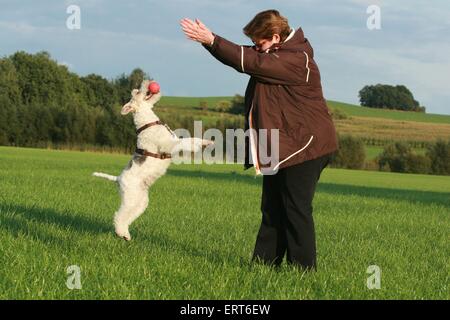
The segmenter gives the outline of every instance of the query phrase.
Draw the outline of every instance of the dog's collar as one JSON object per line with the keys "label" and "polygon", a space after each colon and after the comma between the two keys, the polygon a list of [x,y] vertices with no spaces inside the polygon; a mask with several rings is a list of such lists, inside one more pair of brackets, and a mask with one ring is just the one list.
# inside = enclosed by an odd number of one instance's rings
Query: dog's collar
{"label": "dog's collar", "polygon": [[172,136],[175,136],[175,133],[171,130],[169,126],[163,122],[159,120],[152,122],[146,124],[138,129],[137,128],[136,134],[139,135],[139,133],[148,128],[155,125],[164,125],[169,132],[170,132]]}
{"label": "dog's collar", "polygon": [[138,129],[137,129],[136,133],[137,135],[144,130],[152,126],[157,125],[165,125],[162,121],[158,120],[157,121],[151,122],[146,124]]}
{"label": "dog's collar", "polygon": [[157,154],[159,153],[153,153],[143,149],[136,148],[135,153],[139,154],[146,157],[148,156],[164,160],[164,159],[168,159],[171,158],[171,154],[169,153],[163,153]]}

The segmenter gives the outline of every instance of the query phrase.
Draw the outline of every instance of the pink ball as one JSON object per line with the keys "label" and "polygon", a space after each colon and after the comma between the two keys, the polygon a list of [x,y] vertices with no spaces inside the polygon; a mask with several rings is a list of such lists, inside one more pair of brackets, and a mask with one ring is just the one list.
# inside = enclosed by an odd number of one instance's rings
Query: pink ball
{"label": "pink ball", "polygon": [[155,94],[159,92],[160,90],[160,85],[156,82],[151,82],[148,87],[148,91],[149,91],[153,94]]}

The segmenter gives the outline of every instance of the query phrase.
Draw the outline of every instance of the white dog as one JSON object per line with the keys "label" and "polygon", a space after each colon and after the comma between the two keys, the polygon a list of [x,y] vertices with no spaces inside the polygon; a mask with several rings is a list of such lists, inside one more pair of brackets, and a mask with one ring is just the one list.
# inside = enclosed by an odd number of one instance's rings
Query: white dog
{"label": "white dog", "polygon": [[190,138],[180,139],[170,130],[168,126],[162,123],[152,110],[154,104],[160,100],[161,93],[152,94],[147,90],[151,81],[143,80],[140,90],[134,89],[131,93],[131,100],[122,107],[121,114],[125,115],[132,112],[134,121],[137,131],[137,148],[133,157],[118,177],[102,173],[94,172],[94,176],[105,178],[119,184],[121,199],[121,205],[114,218],[115,231],[118,236],[128,241],[131,237],[128,229],[132,222],[144,212],[148,205],[148,189],[158,178],[164,175],[171,162],[171,155],[181,151],[198,152],[205,146],[213,144],[211,140],[204,140],[197,138]]}

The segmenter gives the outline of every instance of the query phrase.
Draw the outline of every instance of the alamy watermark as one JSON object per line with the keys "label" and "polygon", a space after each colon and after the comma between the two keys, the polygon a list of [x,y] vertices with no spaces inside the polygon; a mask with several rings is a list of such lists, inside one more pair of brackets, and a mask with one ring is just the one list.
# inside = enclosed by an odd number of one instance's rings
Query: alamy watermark
{"label": "alamy watermark", "polygon": [[370,30],[380,30],[381,28],[381,10],[380,6],[376,5],[371,5],[367,7],[366,13],[370,15],[367,19],[367,28]]}
{"label": "alamy watermark", "polygon": [[[245,159],[245,149],[248,148],[249,164],[253,164],[257,163],[261,172],[268,175],[276,174],[280,165],[279,156],[279,129],[261,129],[257,130],[253,129],[249,129],[245,131],[242,129],[225,129],[225,137],[221,130],[214,128],[210,128],[203,133],[203,125],[202,121],[194,121],[194,137],[192,140],[190,132],[186,129],[177,129],[173,132],[178,138],[194,144],[199,143],[204,139],[214,141],[213,145],[206,146],[203,151],[192,154],[188,151],[182,150],[172,154],[172,162],[175,164],[199,164],[203,163],[208,164],[225,164],[244,163]],[[248,144],[244,143],[248,138]]]}
{"label": "alamy watermark", "polygon": [[67,278],[66,285],[68,289],[72,290],[76,289],[78,290],[82,289],[81,280],[81,270],[79,266],[75,265],[70,265],[72,266],[67,267],[66,272],[68,276]]}
{"label": "alamy watermark", "polygon": [[369,290],[376,289],[381,289],[381,269],[379,266],[375,265],[371,265],[367,268],[366,273],[370,274],[370,275],[367,279],[366,285]]}
{"label": "alamy watermark", "polygon": [[79,6],[75,5],[71,5],[67,7],[66,12],[69,16],[66,20],[66,27],[70,30],[77,30],[81,29],[81,10]]}

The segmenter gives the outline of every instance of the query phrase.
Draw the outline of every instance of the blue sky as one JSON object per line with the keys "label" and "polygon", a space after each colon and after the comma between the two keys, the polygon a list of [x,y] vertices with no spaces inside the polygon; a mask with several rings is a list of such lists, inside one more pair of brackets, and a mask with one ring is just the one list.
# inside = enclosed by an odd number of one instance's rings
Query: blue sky
{"label": "blue sky", "polygon": [[[110,79],[140,66],[161,84],[163,94],[181,96],[225,96],[244,93],[248,77],[222,65],[211,57],[207,51],[198,44],[186,39],[180,29],[179,20],[184,17],[199,18],[214,32],[238,44],[251,44],[242,33],[242,28],[259,11],[275,8],[288,18],[291,26],[295,28],[302,27],[315,50],[315,58],[321,70],[322,82],[326,99],[358,104],[358,92],[364,85],[380,83],[389,84],[403,84],[410,88],[419,102],[427,107],[427,112],[432,113],[450,114],[450,4],[449,0],[288,0],[270,1],[232,0],[222,1],[200,0],[127,1],[115,0],[0,0],[0,56],[7,56],[20,49],[33,53],[43,50],[48,51],[59,63],[66,64],[70,70],[82,75],[96,73]],[[369,30],[366,25],[367,16],[366,9],[371,3],[381,7],[381,30]],[[67,7],[73,3],[81,8],[81,30],[66,29]]]}

